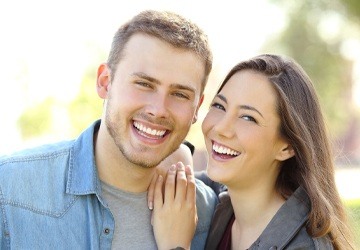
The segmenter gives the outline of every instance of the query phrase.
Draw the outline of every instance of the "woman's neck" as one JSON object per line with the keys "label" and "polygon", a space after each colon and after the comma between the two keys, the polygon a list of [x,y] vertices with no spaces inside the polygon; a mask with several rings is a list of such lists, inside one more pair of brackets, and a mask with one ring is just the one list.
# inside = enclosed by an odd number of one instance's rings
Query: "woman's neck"
{"label": "woman's neck", "polygon": [[254,241],[258,238],[271,220],[279,209],[285,202],[285,199],[277,192],[273,186],[260,185],[246,190],[236,190],[229,188],[229,193],[234,211],[235,219],[232,229],[232,239],[233,249],[248,249]]}

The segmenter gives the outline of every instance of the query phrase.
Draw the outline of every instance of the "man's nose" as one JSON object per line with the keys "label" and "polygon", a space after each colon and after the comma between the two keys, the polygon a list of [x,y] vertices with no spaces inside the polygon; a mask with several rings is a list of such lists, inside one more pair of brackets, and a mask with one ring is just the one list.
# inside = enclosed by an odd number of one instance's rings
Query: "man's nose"
{"label": "man's nose", "polygon": [[148,100],[148,103],[146,107],[146,113],[147,113],[152,116],[158,118],[165,118],[169,117],[169,106],[168,99],[169,97],[165,94],[157,94]]}

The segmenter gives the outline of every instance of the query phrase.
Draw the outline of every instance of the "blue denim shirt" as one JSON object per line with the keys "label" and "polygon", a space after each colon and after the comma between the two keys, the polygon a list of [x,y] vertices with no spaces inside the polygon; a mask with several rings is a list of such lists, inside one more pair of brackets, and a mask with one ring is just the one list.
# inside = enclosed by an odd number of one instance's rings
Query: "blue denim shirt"
{"label": "blue denim shirt", "polygon": [[[101,121],[97,121],[81,134],[79,139],[57,143],[15,153],[9,156],[0,157],[0,249],[110,249],[114,232],[115,224],[113,217],[106,203],[102,198],[100,181],[97,172],[94,156],[93,136]],[[217,198],[210,188],[206,187],[202,182],[197,181],[197,199],[198,223],[195,236],[192,242],[192,249],[204,249],[204,247]]]}

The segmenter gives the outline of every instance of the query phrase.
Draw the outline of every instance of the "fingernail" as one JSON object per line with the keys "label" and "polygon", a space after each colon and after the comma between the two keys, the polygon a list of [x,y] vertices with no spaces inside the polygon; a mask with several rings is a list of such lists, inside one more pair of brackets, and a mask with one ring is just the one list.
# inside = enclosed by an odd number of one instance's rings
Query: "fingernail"
{"label": "fingernail", "polygon": [[172,164],[174,165],[171,165],[170,169],[171,171],[175,171],[176,169],[176,165]]}
{"label": "fingernail", "polygon": [[149,207],[148,205],[149,210],[153,210],[153,202],[149,202]]}
{"label": "fingernail", "polygon": [[184,169],[184,166],[182,162],[178,162],[177,165],[177,169],[182,169],[180,170]]}

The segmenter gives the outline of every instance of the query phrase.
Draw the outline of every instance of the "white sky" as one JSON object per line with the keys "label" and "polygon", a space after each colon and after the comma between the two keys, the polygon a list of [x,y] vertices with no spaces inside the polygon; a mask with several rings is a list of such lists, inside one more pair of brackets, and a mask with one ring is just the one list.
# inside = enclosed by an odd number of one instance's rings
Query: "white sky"
{"label": "white sky", "polygon": [[[19,147],[20,140],[16,126],[16,120],[23,108],[33,103],[40,102],[49,95],[65,102],[76,94],[84,70],[93,58],[91,51],[92,45],[96,51],[96,46],[102,47],[104,51],[108,51],[113,35],[119,26],[138,12],[145,9],[161,9],[174,11],[190,19],[199,25],[208,35],[214,54],[214,66],[221,74],[225,74],[236,62],[257,54],[260,47],[267,38],[281,29],[283,24],[283,15],[281,11],[263,0],[241,1],[217,1],[191,0],[175,1],[165,0],[149,1],[145,0],[117,1],[113,0],[91,1],[64,0],[60,1],[42,0],[13,0],[0,2],[0,74],[1,78],[0,105],[0,116],[1,122],[0,137],[2,141],[0,145],[0,153]],[[22,89],[28,85],[28,94],[24,95]]]}

